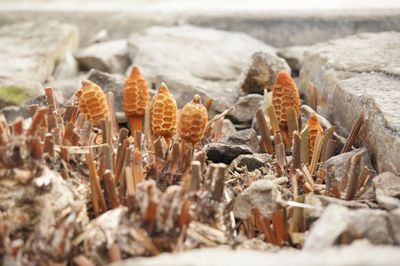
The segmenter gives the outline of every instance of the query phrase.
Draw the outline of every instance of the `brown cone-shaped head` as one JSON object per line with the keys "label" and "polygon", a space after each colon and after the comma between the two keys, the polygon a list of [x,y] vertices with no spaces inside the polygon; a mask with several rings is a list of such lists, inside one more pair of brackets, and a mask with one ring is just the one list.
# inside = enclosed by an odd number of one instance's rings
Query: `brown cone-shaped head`
{"label": "brown cone-shaped head", "polygon": [[310,116],[308,121],[309,133],[309,155],[311,159],[313,154],[313,153],[317,136],[318,132],[322,135],[323,135],[323,130],[321,126],[320,125],[317,114],[314,111]]}
{"label": "brown cone-shaped head", "polygon": [[280,126],[285,127],[287,126],[287,113],[286,109],[289,107],[293,107],[298,118],[300,111],[300,101],[299,97],[298,90],[294,81],[287,72],[278,72],[272,91],[272,102],[277,118],[279,122]]}
{"label": "brown cone-shaped head", "polygon": [[143,117],[148,104],[149,98],[149,91],[146,80],[144,78],[141,74],[138,67],[134,66],[129,77],[128,78],[125,83],[123,95],[123,109],[127,117],[130,118],[135,116],[138,117]]}
{"label": "brown cone-shaped head", "polygon": [[157,94],[153,97],[151,109],[151,123],[152,131],[155,136],[162,136],[168,139],[174,135],[176,131],[177,105],[174,97],[169,91],[166,85],[162,83]]}
{"label": "brown cone-shaped head", "polygon": [[80,90],[79,104],[79,111],[83,113],[88,117],[86,118],[98,127],[100,120],[108,118],[109,114],[109,110],[107,102],[106,97],[102,89],[96,84],[88,80],[82,82],[82,87],[78,90]]}
{"label": "brown cone-shaped head", "polygon": [[192,101],[186,104],[181,111],[179,119],[178,128],[178,132],[180,137],[183,141],[188,142],[195,144],[203,138],[205,131],[208,119],[208,113],[205,107],[201,103],[201,98],[199,95],[195,95]]}

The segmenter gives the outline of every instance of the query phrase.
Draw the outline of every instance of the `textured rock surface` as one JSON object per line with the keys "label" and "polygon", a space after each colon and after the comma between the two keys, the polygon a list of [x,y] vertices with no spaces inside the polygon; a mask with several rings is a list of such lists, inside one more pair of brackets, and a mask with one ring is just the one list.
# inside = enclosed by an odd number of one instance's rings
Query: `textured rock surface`
{"label": "textured rock surface", "polygon": [[[275,50],[271,47],[242,33],[235,33],[190,26],[181,26],[179,27],[152,27],[142,32],[131,35],[129,41],[129,51],[132,61],[140,67],[149,84],[164,81],[177,98],[178,108],[184,101],[179,100],[181,94],[188,98],[192,98],[194,93],[198,93],[204,98],[212,98],[216,101],[212,108],[219,112],[233,103],[236,99],[234,87],[242,68],[246,64],[253,53],[261,50],[275,55]],[[181,89],[181,93],[176,91]]]}
{"label": "textured rock surface", "polygon": [[273,162],[271,155],[267,154],[248,154],[244,155],[240,155],[235,159],[232,162],[229,167],[229,169],[233,170],[236,168],[240,168],[244,166],[246,166],[248,171],[253,171],[257,169],[259,169],[265,166],[269,163]]}
{"label": "textured rock surface", "polygon": [[240,75],[238,89],[239,93],[249,94],[250,93],[256,93],[263,94],[265,89],[271,90],[276,74],[280,71],[285,71],[289,73],[291,72],[291,70],[286,62],[282,59],[273,54],[262,52],[255,52],[251,57],[249,62]]}
{"label": "textured rock surface", "polygon": [[41,87],[41,83],[46,81],[52,73],[57,63],[62,57],[64,53],[73,51],[77,48],[78,42],[78,29],[74,26],[51,21],[45,22],[30,22],[5,26],[0,29],[0,96],[2,104],[6,105],[11,103],[20,104],[33,97],[37,96],[42,92]]}
{"label": "textured rock surface", "polygon": [[223,140],[227,139],[232,135],[237,132],[237,131],[233,123],[228,119],[224,119],[222,127],[222,131],[221,138],[219,139]]}
{"label": "textured rock surface", "polygon": [[220,142],[230,145],[245,145],[253,151],[251,152],[257,152],[259,147],[259,142],[257,136],[257,135],[254,129],[245,129],[236,132]]}
{"label": "textured rock surface", "polygon": [[400,177],[395,175],[390,172],[385,172],[375,177],[372,181],[375,191],[377,201],[381,207],[388,210],[392,210],[400,207]]}
{"label": "textured rock surface", "polygon": [[235,145],[220,143],[210,143],[205,146],[204,149],[206,151],[207,159],[210,160],[215,163],[222,163],[229,164],[236,158],[240,155],[243,154],[249,154],[253,153],[250,148],[245,145]]}
{"label": "textured rock surface", "polygon": [[75,55],[82,68],[88,70],[92,69],[96,69],[102,71],[114,73],[124,73],[130,64],[130,60],[128,55],[127,42],[126,40],[116,40],[107,42],[97,43],[82,49]]}
{"label": "textured rock surface", "polygon": [[373,182],[375,189],[376,193],[381,193],[387,196],[396,197],[400,197],[400,177],[393,174],[393,173],[389,172],[385,172],[373,178]]}
{"label": "textured rock surface", "polygon": [[389,216],[389,220],[390,224],[389,228],[391,231],[392,236],[394,240],[397,245],[400,245],[400,208],[398,208],[390,212]]}
{"label": "textured rock surface", "polygon": [[337,128],[340,133],[347,135],[362,108],[365,108],[365,122],[359,140],[359,144],[364,144],[370,152],[379,172],[392,171],[399,175],[400,169],[400,121],[398,114],[400,110],[400,90],[400,68],[398,63],[400,59],[400,33],[392,32],[361,34],[320,44],[310,48],[310,51],[305,54],[305,61],[300,73],[300,81],[299,86],[302,93],[306,94],[308,87],[313,83],[316,87],[320,96],[318,107],[321,114],[327,117]]}
{"label": "textured rock surface", "polygon": [[240,123],[246,123],[251,121],[255,116],[255,114],[258,109],[262,104],[264,98],[262,95],[256,94],[249,94],[247,95],[239,98],[235,104],[234,103],[234,108],[235,108],[227,117],[231,118],[234,121]]}
{"label": "textured rock surface", "polygon": [[77,76],[79,71],[78,64],[75,58],[71,52],[66,52],[60,61],[55,68],[53,74],[53,78],[56,80],[63,80],[73,78]]}
{"label": "textured rock surface", "polygon": [[304,249],[311,250],[323,249],[335,245],[340,238],[346,243],[350,243],[356,239],[365,238],[374,244],[393,244],[392,236],[389,230],[389,216],[387,212],[381,210],[365,209],[350,210],[343,206],[337,205],[329,205],[324,211],[320,219],[319,219],[313,224],[309,233],[306,238]]}
{"label": "textured rock surface", "polygon": [[306,52],[307,51],[309,47],[305,46],[290,46],[292,47],[287,47],[279,49],[277,55],[278,53],[278,56],[284,59],[290,67],[292,71],[292,75],[294,76],[298,76],[300,69],[304,62],[304,52]]}
{"label": "textured rock surface", "polygon": [[360,148],[354,150],[350,152],[340,154],[332,157],[326,161],[324,162],[323,166],[326,171],[330,165],[335,167],[335,176],[336,180],[340,181],[345,177],[349,170],[350,166],[350,160],[353,155],[357,154],[361,154],[361,158],[359,166],[357,170],[359,174],[364,167],[365,166],[367,166],[370,170],[373,176],[376,174],[374,169],[373,169],[368,151],[364,148]]}
{"label": "textured rock surface", "polygon": [[235,217],[242,219],[248,218],[251,214],[251,208],[258,208],[262,216],[266,217],[271,218],[274,211],[276,207],[276,201],[280,196],[279,192],[272,181],[263,179],[254,182],[240,194],[235,198],[233,210]]}

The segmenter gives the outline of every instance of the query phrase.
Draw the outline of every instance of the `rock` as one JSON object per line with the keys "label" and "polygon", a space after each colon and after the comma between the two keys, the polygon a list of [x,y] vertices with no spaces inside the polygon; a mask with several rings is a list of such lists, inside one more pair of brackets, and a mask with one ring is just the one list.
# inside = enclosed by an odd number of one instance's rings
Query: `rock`
{"label": "rock", "polygon": [[257,169],[259,169],[266,166],[273,161],[271,155],[267,154],[248,154],[244,155],[240,155],[230,163],[229,169],[233,170],[237,168],[242,168],[240,167],[246,166],[248,171],[253,171]]}
{"label": "rock", "polygon": [[389,210],[389,211],[400,207],[400,177],[395,175],[390,172],[385,172],[378,175],[372,180],[375,191],[377,201],[382,208]]}
{"label": "rock", "polygon": [[74,56],[70,52],[66,52],[60,61],[57,65],[53,73],[53,78],[56,80],[63,80],[73,78],[77,76],[78,76],[79,69],[78,68],[78,64]]}
{"label": "rock", "polygon": [[206,153],[207,159],[215,163],[224,163],[228,165],[236,158],[240,155],[243,154],[252,154],[252,152],[247,146],[243,145],[232,145],[221,143],[210,143],[205,146],[204,149]]}
{"label": "rock", "polygon": [[282,249],[277,252],[256,251],[243,249],[239,250],[234,250],[227,247],[201,248],[179,253],[164,253],[154,257],[148,258],[143,257],[130,259],[113,263],[112,266],[128,266],[132,265],[139,266],[169,265],[182,266],[206,266],[227,265],[234,266],[247,265],[260,266],[265,265],[268,261],[268,265],[281,266],[293,265],[300,266],[311,266],[324,265],[335,266],[352,265],[375,266],[388,265],[393,266],[397,265],[400,258],[399,248],[392,246],[374,246],[365,241],[358,241],[351,245],[318,251],[301,251],[293,249]]}
{"label": "rock", "polygon": [[55,80],[45,84],[44,86],[53,88],[55,92],[60,93],[65,100],[69,100],[74,94],[81,86],[81,82],[87,79],[87,74],[81,74],[79,75],[71,78],[59,80]]}
{"label": "rock", "polygon": [[233,212],[235,217],[240,219],[244,219],[248,218],[251,214],[251,208],[258,208],[262,216],[270,218],[275,210],[278,198],[279,200],[280,194],[272,181],[264,179],[259,180],[255,181],[247,188],[238,195],[235,199],[234,203]]}
{"label": "rock", "polygon": [[338,238],[346,229],[350,220],[347,208],[339,205],[329,205],[324,211],[322,215],[312,226],[305,240],[304,247],[305,250],[323,249],[331,246],[335,243]]}
{"label": "rock", "polygon": [[296,77],[297,75],[298,77],[302,64],[303,66],[304,60],[304,52],[305,52],[310,48],[306,46],[289,46],[291,47],[280,48],[277,53],[277,55],[285,60],[290,67],[292,71],[292,75]]}
{"label": "rock", "polygon": [[102,29],[94,35],[94,37],[90,40],[90,44],[99,43],[105,42],[110,40],[110,37],[108,31],[104,29]]}
{"label": "rock", "polygon": [[250,60],[245,68],[242,72],[239,79],[239,84],[237,88],[238,92],[246,94],[253,93],[263,94],[265,89],[270,91],[276,76],[279,71],[285,71],[289,73],[291,72],[291,70],[287,63],[282,59],[278,57],[274,54],[270,54],[262,51],[254,53],[251,57]]}
{"label": "rock", "polygon": [[233,123],[228,119],[224,119],[222,127],[222,134],[220,139],[223,140],[228,138],[233,134],[237,132],[237,131]]}
{"label": "rock", "polygon": [[30,22],[10,25],[0,28],[0,91],[1,105],[10,105],[14,104],[18,105],[42,93],[41,83],[49,78],[58,62],[66,52],[72,52],[77,48],[78,42],[78,29],[74,26],[53,21],[46,21],[44,22]]}
{"label": "rock", "polygon": [[391,232],[392,237],[397,245],[400,245],[400,208],[398,208],[390,212],[389,217],[389,228]]}
{"label": "rock", "polygon": [[79,51],[76,55],[76,57],[82,69],[87,70],[94,69],[107,72],[114,73],[124,73],[130,64],[131,62],[128,55],[127,42],[126,40],[115,40],[113,41],[105,42],[94,44]]}
{"label": "rock", "polygon": [[400,177],[390,172],[385,172],[380,174],[373,179],[373,183],[375,190],[377,194],[383,194],[387,196],[394,197],[400,197]]}
{"label": "rock", "polygon": [[366,148],[360,148],[349,152],[340,154],[336,156],[334,156],[330,158],[324,162],[323,167],[326,171],[329,166],[333,165],[335,168],[335,177],[337,181],[341,181],[345,176],[349,170],[350,164],[350,158],[354,155],[358,153],[361,153],[362,155],[359,167],[358,168],[358,172],[359,174],[364,167],[365,166],[367,166],[373,176],[377,175],[371,163],[369,154]]}
{"label": "rock", "polygon": [[[43,94],[41,95],[29,100],[23,104],[19,106],[7,106],[2,109],[1,108],[1,113],[3,113],[6,119],[9,123],[13,122],[16,118],[21,117],[25,119],[31,117],[30,109],[30,105],[37,104],[40,106],[43,106],[47,105],[47,100],[46,96]],[[57,104],[60,105],[63,103],[63,99],[62,95],[59,91],[55,91],[54,96],[55,99]]]}
{"label": "rock", "polygon": [[257,135],[254,129],[245,129],[236,132],[228,137],[227,139],[220,141],[223,143],[231,145],[246,145],[253,152],[257,152],[259,147],[259,142],[257,136]]}
{"label": "rock", "polygon": [[350,210],[343,206],[331,204],[325,209],[320,219],[317,220],[312,226],[309,233],[306,238],[304,246],[304,250],[314,250],[327,248],[339,242],[351,243],[353,241],[357,239],[364,238],[368,239],[373,244],[392,244],[393,240],[388,229],[388,215],[385,211],[365,208],[354,210]]}
{"label": "rock", "polygon": [[253,53],[257,51],[263,51],[275,55],[275,50],[271,47],[242,33],[227,32],[218,30],[189,26],[179,26],[177,27],[151,27],[142,32],[132,34],[129,39],[129,53],[132,61],[141,68],[143,74],[150,84],[154,83],[157,88],[161,81],[165,82],[175,96],[179,108],[186,103],[197,93],[201,95],[203,99],[211,98],[215,100],[212,109],[217,112],[221,112],[236,101],[235,84],[241,71],[241,67],[245,65]]}
{"label": "rock", "polygon": [[393,240],[390,232],[388,229],[389,222],[388,219],[388,214],[386,211],[371,209],[364,208],[356,210],[350,212],[351,221],[346,231],[345,238],[347,242],[350,236],[351,241],[357,239],[361,236],[368,239],[371,243],[376,245],[387,244],[393,244]]}
{"label": "rock", "polygon": [[319,99],[318,109],[320,113],[331,121],[341,135],[348,135],[350,129],[362,110],[365,109],[365,122],[358,138],[357,144],[366,146],[371,153],[374,163],[376,163],[378,172],[390,171],[398,175],[400,174],[400,140],[399,136],[400,128],[400,121],[399,117],[400,107],[398,103],[400,99],[400,69],[397,63],[400,59],[400,32],[384,32],[382,33],[365,33],[315,45],[306,53],[304,63],[300,72],[300,78],[299,87],[302,94],[306,94],[310,85],[314,84],[318,91]]}
{"label": "rock", "polygon": [[236,102],[234,106],[234,110],[226,116],[235,122],[242,123],[247,123],[251,121],[255,116],[255,114],[258,109],[261,105],[264,100],[264,96],[257,94],[249,94],[247,95],[239,98],[237,102]]}

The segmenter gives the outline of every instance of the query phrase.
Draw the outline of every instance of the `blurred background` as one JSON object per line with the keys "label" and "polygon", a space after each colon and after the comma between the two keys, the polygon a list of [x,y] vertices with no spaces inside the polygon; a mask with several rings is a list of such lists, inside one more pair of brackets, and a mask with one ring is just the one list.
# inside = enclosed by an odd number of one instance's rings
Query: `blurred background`
{"label": "blurred background", "polygon": [[345,0],[335,1],[313,0],[298,1],[294,0],[213,0],[194,1],[180,0],[28,0],[0,0],[0,26],[11,23],[35,20],[45,21],[54,20],[77,24],[80,30],[80,43],[86,46],[94,35],[102,29],[106,29],[112,39],[125,37],[134,31],[141,30],[153,25],[170,25],[189,24],[226,30],[243,32],[275,46],[282,47],[296,45],[307,45],[360,32],[375,32],[400,29],[400,1],[392,0],[371,1]]}

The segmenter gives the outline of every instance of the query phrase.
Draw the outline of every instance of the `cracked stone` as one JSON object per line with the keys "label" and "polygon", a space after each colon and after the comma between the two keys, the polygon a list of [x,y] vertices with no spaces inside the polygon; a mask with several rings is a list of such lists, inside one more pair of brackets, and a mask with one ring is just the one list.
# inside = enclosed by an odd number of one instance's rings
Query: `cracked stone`
{"label": "cracked stone", "polygon": [[400,128],[400,120],[398,115],[400,111],[400,90],[400,69],[398,65],[400,58],[400,33],[394,32],[384,32],[380,33],[367,33],[359,34],[340,39],[318,44],[309,48],[305,55],[305,60],[300,72],[299,89],[303,95],[307,95],[309,86],[314,85],[318,92],[318,109],[320,113],[331,121],[341,135],[346,137],[362,109],[365,109],[365,123],[355,144],[366,146],[371,153],[372,160],[377,166],[378,172],[390,171],[396,174],[400,174],[400,140],[399,136]]}

